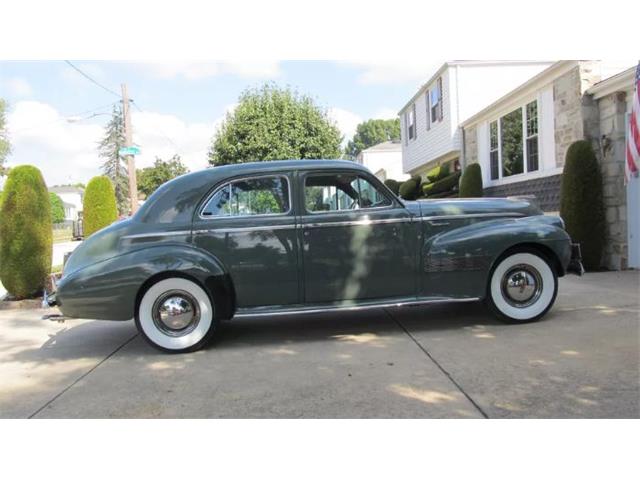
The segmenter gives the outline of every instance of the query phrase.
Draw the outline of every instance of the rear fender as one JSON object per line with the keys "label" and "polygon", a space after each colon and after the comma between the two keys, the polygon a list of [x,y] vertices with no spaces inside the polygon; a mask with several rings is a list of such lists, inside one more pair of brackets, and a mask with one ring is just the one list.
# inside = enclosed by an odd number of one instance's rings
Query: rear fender
{"label": "rear fender", "polygon": [[[137,302],[141,293],[151,284],[160,279],[170,276],[180,276],[194,280],[205,288],[218,306],[217,296],[225,294],[233,294],[233,289],[229,275],[221,262],[216,258],[202,250],[182,244],[166,244],[145,248],[107,259],[83,268],[63,277],[58,286],[56,297],[60,309],[66,316],[84,318],[116,320],[127,320],[133,318]],[[223,317],[228,308],[221,305]]]}

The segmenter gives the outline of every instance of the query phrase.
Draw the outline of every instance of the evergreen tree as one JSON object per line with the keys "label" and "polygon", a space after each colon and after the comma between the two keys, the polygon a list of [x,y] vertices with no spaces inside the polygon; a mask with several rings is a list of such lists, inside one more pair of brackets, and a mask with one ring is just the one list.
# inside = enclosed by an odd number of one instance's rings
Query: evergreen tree
{"label": "evergreen tree", "polygon": [[109,178],[113,185],[115,193],[118,212],[121,216],[128,214],[130,207],[128,180],[128,175],[126,161],[119,153],[120,148],[125,145],[125,141],[122,109],[118,106],[113,108],[112,118],[105,129],[105,135],[99,144],[99,155],[104,161],[101,168],[105,176]]}

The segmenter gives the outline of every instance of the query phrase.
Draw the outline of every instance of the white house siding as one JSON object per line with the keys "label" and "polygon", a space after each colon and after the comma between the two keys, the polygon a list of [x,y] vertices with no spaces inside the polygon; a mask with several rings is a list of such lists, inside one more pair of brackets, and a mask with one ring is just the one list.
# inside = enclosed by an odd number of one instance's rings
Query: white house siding
{"label": "white house siding", "polygon": [[420,174],[442,162],[459,158],[462,144],[462,134],[459,126],[461,122],[516,86],[549,66],[552,62],[451,62],[441,71],[442,84],[443,120],[430,125],[427,130],[427,91],[431,90],[437,81],[436,75],[421,91],[414,101],[416,108],[416,138],[407,140],[407,127],[404,114],[412,106],[411,102],[400,112],[402,129],[403,167],[404,171],[414,174]]}
{"label": "white house siding", "polygon": [[365,166],[381,180],[392,179],[400,181],[408,179],[410,177],[403,172],[402,159],[402,151],[399,149],[395,151],[382,151],[362,152],[358,162]]}

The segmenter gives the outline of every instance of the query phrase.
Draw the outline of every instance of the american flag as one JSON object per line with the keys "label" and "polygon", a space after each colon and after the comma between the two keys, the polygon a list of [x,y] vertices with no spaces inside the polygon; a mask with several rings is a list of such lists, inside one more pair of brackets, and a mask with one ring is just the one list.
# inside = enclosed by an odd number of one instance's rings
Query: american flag
{"label": "american flag", "polygon": [[634,93],[627,137],[625,171],[625,178],[627,183],[632,176],[638,177],[640,165],[640,101],[639,97],[640,83],[640,61],[636,69],[634,88]]}

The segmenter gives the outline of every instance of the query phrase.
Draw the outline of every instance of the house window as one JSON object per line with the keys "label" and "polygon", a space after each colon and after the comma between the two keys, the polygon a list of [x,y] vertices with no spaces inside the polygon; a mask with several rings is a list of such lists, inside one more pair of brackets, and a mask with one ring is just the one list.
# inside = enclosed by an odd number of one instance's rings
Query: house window
{"label": "house window", "polygon": [[513,111],[490,123],[489,128],[490,139],[489,144],[490,174],[492,180],[535,171],[539,170],[538,123],[538,112],[537,101],[533,101],[524,106]]}
{"label": "house window", "polygon": [[443,119],[442,90],[442,79],[441,77],[437,79],[435,86],[429,91],[430,120],[432,124]]}
{"label": "house window", "polygon": [[538,121],[537,102],[535,101],[526,105],[526,145],[527,167],[527,171],[537,171],[539,163],[538,134]]}
{"label": "house window", "polygon": [[416,137],[415,118],[415,103],[414,103],[409,111],[407,115],[407,120],[408,138],[411,139],[415,139]]}
{"label": "house window", "polygon": [[490,124],[490,167],[491,179],[495,180],[499,178],[499,149],[498,128],[498,124],[496,120]]}

